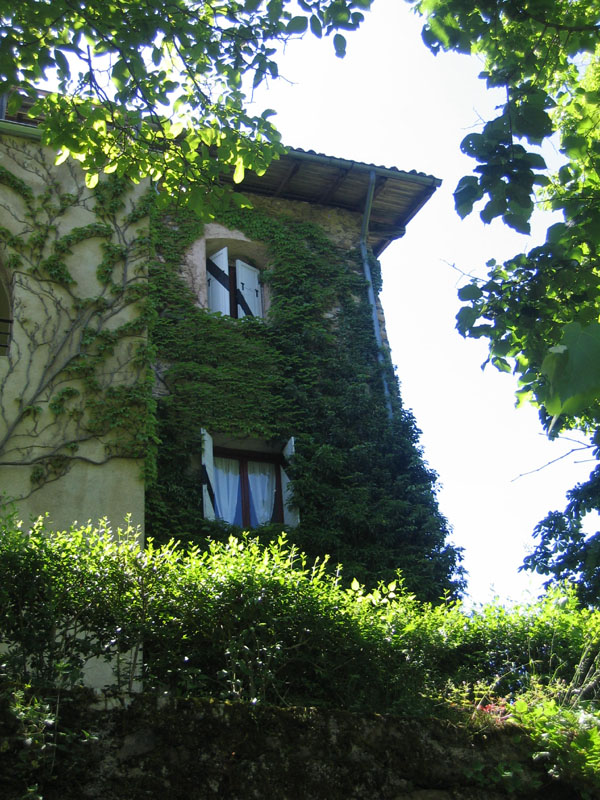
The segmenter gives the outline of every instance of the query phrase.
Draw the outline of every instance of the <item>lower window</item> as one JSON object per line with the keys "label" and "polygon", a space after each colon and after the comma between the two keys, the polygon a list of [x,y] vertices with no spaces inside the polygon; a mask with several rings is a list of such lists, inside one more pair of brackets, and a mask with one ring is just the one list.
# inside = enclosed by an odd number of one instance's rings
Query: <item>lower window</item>
{"label": "lower window", "polygon": [[[284,468],[293,453],[293,438],[284,447],[279,449],[265,448],[265,443],[249,442],[257,446],[256,450],[236,449],[214,445],[212,436],[203,430],[203,491],[204,517],[211,519],[218,519],[248,529],[273,522],[294,526],[298,524],[298,513],[291,503],[289,481]],[[258,449],[262,444],[264,449]]]}
{"label": "lower window", "polygon": [[256,454],[234,455],[216,448],[213,451],[214,475],[215,517],[246,528],[252,528],[271,522],[283,522],[283,510],[280,465],[266,460],[256,460]]}

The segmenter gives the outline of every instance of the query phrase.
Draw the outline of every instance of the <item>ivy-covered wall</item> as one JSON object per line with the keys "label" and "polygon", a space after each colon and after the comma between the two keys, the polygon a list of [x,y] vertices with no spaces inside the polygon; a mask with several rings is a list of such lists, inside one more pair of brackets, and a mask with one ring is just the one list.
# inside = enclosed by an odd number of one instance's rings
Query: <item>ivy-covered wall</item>
{"label": "ivy-covered wall", "polygon": [[[359,249],[360,215],[276,199],[252,197],[254,208],[232,211],[218,221],[236,237],[261,244],[267,254],[261,275],[270,304],[265,318],[233,319],[198,307],[198,273],[190,283],[190,270],[181,269],[204,232],[194,217],[180,212],[154,219],[153,227],[157,256],[150,273],[151,292],[157,315],[150,335],[157,354],[160,391],[158,403],[159,444],[156,478],[147,489],[147,533],[162,542],[172,536],[197,541],[229,534],[230,527],[203,519],[200,429],[236,437],[284,442],[294,435],[297,453],[289,470],[301,524],[288,534],[311,555],[330,554],[333,563],[342,562],[346,575],[369,582],[390,578],[400,568],[410,589],[425,599],[438,600],[445,591],[455,592],[461,587],[460,553],[446,542],[448,527],[436,504],[435,474],[424,463],[418,442],[419,433],[412,415],[403,408],[394,372],[386,352],[385,376],[392,389],[393,419],[389,419]],[[373,259],[372,267],[379,290],[378,263]],[[276,526],[264,527],[264,536],[273,535]]]}
{"label": "ivy-covered wall", "polygon": [[146,335],[149,311],[147,300],[148,204],[144,187],[133,187],[111,176],[93,189],[86,187],[82,171],[72,164],[55,165],[55,155],[30,138],[5,136],[0,142],[0,270],[12,322],[9,346],[0,353],[0,492],[16,500],[25,521],[47,511],[55,526],[67,526],[73,521],[110,515],[117,521],[130,511],[135,522],[143,523],[144,501],[143,466],[153,438],[152,401]]}
{"label": "ivy-covered wall", "polygon": [[[388,352],[382,366],[377,350],[359,250],[362,214],[275,198],[252,197],[254,208],[233,210],[205,228],[194,215],[176,207],[160,214],[153,206],[153,194],[109,176],[95,187],[86,187],[82,172],[70,162],[56,166],[53,155],[33,141],[5,136],[0,144],[0,267],[13,318],[10,347],[0,354],[0,490],[19,501],[24,518],[48,511],[55,526],[106,515],[118,524],[128,511],[139,524],[147,516],[147,533],[160,541],[173,537],[200,542],[231,533],[227,525],[204,519],[201,469],[202,429],[230,438],[283,444],[294,436],[297,451],[288,471],[301,524],[288,534],[311,556],[329,554],[333,564],[344,563],[345,575],[369,582],[391,579],[400,568],[410,589],[432,601],[461,588],[460,553],[446,542],[448,527],[435,501],[435,476],[422,459],[414,417],[403,408]],[[259,266],[268,308],[265,318],[234,319],[207,311],[204,252],[229,238]],[[393,416],[390,421],[384,394],[384,375],[392,391]],[[278,532],[282,526],[264,525],[264,537]],[[378,263],[372,258],[371,267],[379,290]]]}

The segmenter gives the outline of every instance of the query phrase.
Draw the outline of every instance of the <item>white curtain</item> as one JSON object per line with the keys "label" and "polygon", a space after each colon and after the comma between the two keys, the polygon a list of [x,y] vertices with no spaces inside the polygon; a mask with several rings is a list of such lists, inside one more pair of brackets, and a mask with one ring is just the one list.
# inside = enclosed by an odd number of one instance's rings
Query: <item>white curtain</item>
{"label": "white curtain", "polygon": [[248,475],[251,503],[251,518],[253,510],[256,520],[251,519],[251,523],[259,525],[270,522],[273,513],[276,488],[276,465],[265,462],[256,462],[248,461]]}
{"label": "white curtain", "polygon": [[239,486],[239,464],[238,460],[219,457],[214,457],[214,471],[215,481],[214,490],[217,507],[215,511],[217,517],[227,522],[232,523],[236,522],[236,512],[238,504]]}

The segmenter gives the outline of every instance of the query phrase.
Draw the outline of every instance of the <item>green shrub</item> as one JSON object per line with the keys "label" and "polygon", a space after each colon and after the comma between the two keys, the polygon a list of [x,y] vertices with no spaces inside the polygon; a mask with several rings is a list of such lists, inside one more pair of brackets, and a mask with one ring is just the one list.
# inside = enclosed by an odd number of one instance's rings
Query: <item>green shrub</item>
{"label": "green shrub", "polygon": [[[2,608],[0,639],[6,651],[3,657],[10,675],[35,684],[74,684],[81,680],[85,663],[95,656],[113,661],[117,654],[134,653],[145,687],[181,694],[191,693],[283,704],[323,704],[348,708],[390,710],[397,701],[389,675],[401,676],[402,695],[412,683],[418,698],[422,683],[416,668],[388,634],[389,624],[374,595],[342,589],[339,579],[326,571],[324,561],[308,565],[304,556],[282,538],[263,547],[253,538],[211,544],[206,552],[171,544],[141,549],[131,528],[113,532],[107,523],[47,535],[40,521],[29,531],[6,524],[0,535],[0,577]],[[132,675],[115,675],[115,689],[126,688]]]}
{"label": "green shrub", "polygon": [[[134,653],[134,664],[148,689],[286,704],[318,704],[373,710],[396,710],[415,706],[424,697],[438,696],[450,682],[455,686],[487,683],[496,697],[510,697],[535,686],[568,686],[582,669],[580,661],[584,653],[591,664],[600,647],[600,612],[579,608],[573,591],[553,592],[537,603],[507,609],[493,604],[467,613],[458,602],[432,607],[402,590],[402,580],[368,591],[354,581],[351,590],[343,587],[339,575],[326,568],[326,561],[307,562],[306,557],[287,542],[284,535],[266,545],[248,537],[211,543],[207,550],[175,544],[140,548],[137,532],[129,527],[113,531],[107,522],[49,535],[40,521],[26,532],[8,517],[0,526],[0,635],[10,673],[26,681],[71,684],[80,681],[85,663],[94,657],[114,661],[116,654]],[[114,681],[118,689],[126,688],[133,675],[120,673]],[[586,700],[596,700],[599,687],[587,680]]]}
{"label": "green shrub", "polygon": [[0,524],[0,674],[10,693],[37,726],[35,690],[78,685],[91,658],[106,659],[115,669],[112,691],[128,690],[139,677],[145,689],[168,697],[203,696],[254,703],[326,706],[365,712],[452,715],[501,725],[518,723],[527,730],[552,774],[583,781],[591,795],[600,787],[598,776],[600,745],[600,612],[579,607],[573,589],[552,592],[539,602],[512,608],[490,605],[468,612],[456,601],[432,607],[404,591],[401,579],[368,591],[355,580],[349,589],[324,561],[310,562],[282,536],[266,545],[248,536],[210,544],[207,550],[173,544],[139,547],[137,531],[127,526],[114,532],[106,523],[50,534],[40,521],[27,532],[9,515]]}

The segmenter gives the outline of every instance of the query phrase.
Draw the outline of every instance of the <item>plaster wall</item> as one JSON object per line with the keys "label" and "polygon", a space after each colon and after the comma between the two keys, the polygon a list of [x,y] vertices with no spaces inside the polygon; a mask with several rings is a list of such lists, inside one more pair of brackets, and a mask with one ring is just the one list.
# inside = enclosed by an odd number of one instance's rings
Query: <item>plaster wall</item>
{"label": "plaster wall", "polygon": [[[139,308],[121,292],[145,281],[146,252],[142,246],[148,220],[128,221],[128,215],[146,187],[132,187],[121,209],[115,210],[112,236],[87,234],[70,243],[67,239],[73,232],[102,222],[95,212],[95,194],[85,187],[82,171],[71,161],[55,167],[53,152],[30,139],[2,135],[0,145],[0,205],[0,271],[9,292],[13,321],[11,339],[7,354],[0,357],[0,493],[16,500],[20,516],[26,521],[48,511],[51,525],[61,528],[106,516],[118,525],[129,512],[134,524],[143,525],[144,497],[140,458],[112,458],[118,443],[118,432],[111,437],[85,429],[89,414],[83,381],[72,371],[90,333],[112,332],[138,318]],[[142,376],[134,358],[145,337],[134,332],[121,336],[100,362],[95,372],[99,397],[104,390],[133,386]],[[104,258],[106,243],[122,246],[126,255],[115,264],[110,283],[100,280],[96,271]],[[57,253],[73,280],[66,283],[48,270],[49,259]],[[5,175],[14,176],[29,188],[35,211],[31,209]],[[74,390],[63,411],[56,412],[56,397],[65,389]],[[42,463],[47,472],[42,481],[32,481],[32,470]]]}
{"label": "plaster wall", "polygon": [[114,459],[105,464],[99,465],[81,462],[75,462],[69,472],[55,481],[47,483],[30,494],[32,488],[30,478],[31,468],[27,466],[0,467],[0,486],[7,497],[24,498],[17,502],[19,516],[27,526],[40,515],[48,515],[48,528],[64,530],[74,523],[82,525],[90,521],[94,524],[101,518],[108,517],[114,526],[123,526],[126,516],[131,515],[132,524],[142,526],[144,518],[144,485],[141,475],[141,465],[137,459]]}

